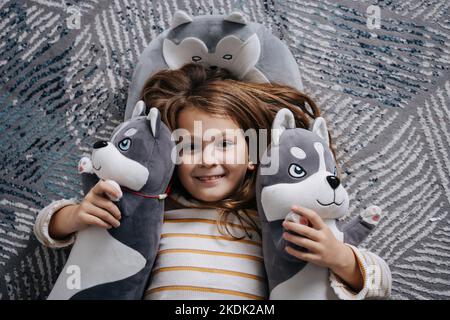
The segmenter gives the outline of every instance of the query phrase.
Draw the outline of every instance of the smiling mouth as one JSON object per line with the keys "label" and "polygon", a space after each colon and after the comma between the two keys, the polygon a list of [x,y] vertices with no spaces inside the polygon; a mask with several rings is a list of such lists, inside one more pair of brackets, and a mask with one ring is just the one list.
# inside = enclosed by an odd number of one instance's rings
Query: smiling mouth
{"label": "smiling mouth", "polygon": [[225,177],[225,174],[221,175],[217,175],[205,176],[203,176],[196,177],[194,178],[202,182],[214,181],[222,178]]}
{"label": "smiling mouth", "polygon": [[92,164],[92,166],[95,170],[99,171],[101,169],[101,165],[100,164],[99,168],[96,168],[94,164]]}
{"label": "smiling mouth", "polygon": [[322,203],[318,200],[316,200],[320,205],[325,206],[329,206],[334,204],[334,205],[338,206],[343,205],[341,204],[345,201],[343,201],[340,203],[338,203],[334,201],[331,202],[326,204]]}

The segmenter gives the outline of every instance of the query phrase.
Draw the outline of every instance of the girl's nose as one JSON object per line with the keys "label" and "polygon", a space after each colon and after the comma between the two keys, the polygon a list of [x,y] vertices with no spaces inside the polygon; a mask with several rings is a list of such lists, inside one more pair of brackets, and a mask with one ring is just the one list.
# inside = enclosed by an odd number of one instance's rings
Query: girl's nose
{"label": "girl's nose", "polygon": [[205,147],[202,153],[202,165],[210,166],[215,165],[217,165],[219,162],[217,158],[218,155],[216,154],[215,149],[207,146],[208,147]]}

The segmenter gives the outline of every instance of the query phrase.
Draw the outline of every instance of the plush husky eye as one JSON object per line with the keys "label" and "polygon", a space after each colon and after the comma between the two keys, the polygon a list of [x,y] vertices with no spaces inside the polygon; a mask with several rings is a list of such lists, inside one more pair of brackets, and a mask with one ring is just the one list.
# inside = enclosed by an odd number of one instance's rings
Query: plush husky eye
{"label": "plush husky eye", "polygon": [[130,148],[131,144],[131,140],[130,138],[126,138],[122,140],[121,140],[118,145],[119,149],[123,151],[127,151]]}
{"label": "plush husky eye", "polygon": [[199,56],[192,56],[192,60],[193,62],[197,62],[203,59]]}
{"label": "plush husky eye", "polygon": [[230,54],[225,54],[223,57],[223,59],[227,60],[231,60],[232,59],[232,55]]}
{"label": "plush husky eye", "polygon": [[333,174],[336,178],[338,175],[338,173],[337,168],[335,165]]}
{"label": "plush husky eye", "polygon": [[306,175],[306,171],[300,166],[296,164],[291,164],[289,168],[289,173],[292,177],[296,178],[300,178],[305,176]]}

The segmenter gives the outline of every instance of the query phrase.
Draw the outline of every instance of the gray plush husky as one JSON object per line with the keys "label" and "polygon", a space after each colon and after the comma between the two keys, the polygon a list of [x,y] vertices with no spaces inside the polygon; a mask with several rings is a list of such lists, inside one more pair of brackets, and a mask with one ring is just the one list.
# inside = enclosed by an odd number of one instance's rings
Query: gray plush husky
{"label": "gray plush husky", "polygon": [[82,174],[83,187],[86,194],[100,178],[107,181],[117,188],[121,195],[118,206],[122,216],[119,228],[105,229],[95,226],[91,226],[77,233],[76,240],[65,266],[48,298],[49,299],[142,299],[158,249],[163,219],[165,193],[174,169],[174,164],[171,160],[171,151],[174,146],[170,131],[161,121],[159,111],[153,107],[147,116],[141,115],[145,109],[144,101],[139,101],[136,105],[131,119],[121,124],[115,129],[109,142],[99,141],[95,143],[91,158],[84,158],[80,161],[79,170]]}
{"label": "gray plush husky", "polygon": [[263,250],[264,260],[269,281],[270,299],[337,299],[330,285],[328,269],[311,263],[307,263],[289,255],[284,249],[287,243],[282,237],[283,231],[282,222],[286,219],[298,222],[298,216],[290,211],[291,205],[298,205],[315,211],[332,231],[338,240],[355,245],[359,244],[377,224],[382,213],[377,206],[371,206],[341,229],[336,220],[346,215],[348,210],[349,198],[337,175],[335,160],[329,146],[329,138],[325,120],[320,117],[316,118],[311,131],[295,127],[295,121],[292,112],[287,109],[282,109],[276,115],[272,128],[272,143],[262,157],[257,179],[256,190],[258,209],[262,225]]}
{"label": "gray plush husky", "polygon": [[192,17],[183,11],[177,11],[173,17],[170,29],[165,31],[152,41],[140,56],[138,64],[135,69],[128,97],[125,119],[129,118],[147,79],[156,72],[167,69],[177,69],[185,64],[194,62],[209,67],[219,67],[227,69],[238,79],[249,82],[275,82],[290,85],[302,91],[303,87],[297,63],[286,45],[261,24],[249,22],[241,12],[234,12],[228,15],[208,15]]}

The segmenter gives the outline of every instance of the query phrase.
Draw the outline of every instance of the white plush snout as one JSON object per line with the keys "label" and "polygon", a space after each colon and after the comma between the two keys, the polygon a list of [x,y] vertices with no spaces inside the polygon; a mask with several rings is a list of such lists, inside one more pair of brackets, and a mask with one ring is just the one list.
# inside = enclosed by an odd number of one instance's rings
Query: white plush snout
{"label": "white plush snout", "polygon": [[103,179],[110,179],[115,181],[120,185],[136,191],[140,190],[146,183],[149,175],[148,169],[138,162],[124,156],[120,151],[116,149],[112,143],[108,142],[107,146],[94,150],[92,154],[92,165],[94,173],[99,177]]}

